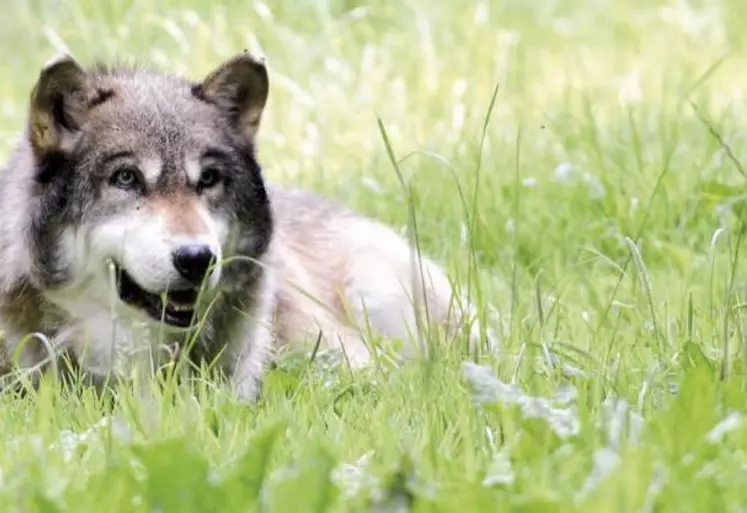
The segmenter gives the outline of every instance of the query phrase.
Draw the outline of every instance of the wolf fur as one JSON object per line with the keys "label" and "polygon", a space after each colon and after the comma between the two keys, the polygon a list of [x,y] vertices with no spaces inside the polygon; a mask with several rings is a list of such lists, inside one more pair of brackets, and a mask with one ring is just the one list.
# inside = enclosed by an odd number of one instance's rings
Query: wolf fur
{"label": "wolf fur", "polygon": [[[421,318],[454,332],[464,321],[445,272],[428,257],[415,255],[410,245],[390,228],[313,193],[271,185],[264,180],[254,146],[270,88],[266,62],[245,52],[225,62],[199,82],[138,67],[82,67],[67,54],[53,60],[42,69],[30,97],[28,124],[0,178],[0,326],[4,335],[3,371],[10,371],[11,361],[38,373],[47,370],[50,347],[55,358],[64,354],[95,382],[126,374],[126,365],[143,352],[156,365],[168,356],[160,348],[196,337],[188,357],[195,362],[216,361],[240,398],[251,402],[257,397],[263,371],[276,349],[286,344],[313,343],[319,336],[324,347],[341,346],[353,366],[366,365],[371,355],[364,336],[368,328],[381,336],[417,342]],[[177,265],[176,254],[186,248],[186,265]],[[198,280],[184,268],[197,269]],[[204,272],[205,257],[211,266]]]}

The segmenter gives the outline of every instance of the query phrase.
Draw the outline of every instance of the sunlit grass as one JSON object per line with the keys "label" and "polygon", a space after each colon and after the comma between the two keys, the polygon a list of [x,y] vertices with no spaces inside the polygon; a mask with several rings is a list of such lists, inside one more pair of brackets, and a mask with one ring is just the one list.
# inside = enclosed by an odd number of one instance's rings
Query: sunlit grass
{"label": "sunlit grass", "polygon": [[721,0],[696,7],[687,2],[454,1],[355,2],[347,0],[272,2],[10,0],[0,23],[0,148],[5,156],[23,126],[28,93],[42,64],[66,47],[82,62],[117,59],[139,61],[198,79],[222,60],[247,47],[265,54],[272,70],[271,98],[259,137],[259,156],[269,180],[312,188],[405,231],[414,208],[421,248],[444,264],[456,281],[478,292],[483,317],[499,310],[502,323],[491,325],[504,336],[499,355],[478,357],[491,373],[464,364],[457,348],[437,360],[351,374],[331,354],[321,353],[313,363],[290,356],[269,374],[261,404],[252,409],[231,403],[220,386],[203,380],[192,393],[145,382],[142,390],[124,391],[106,427],[109,410],[88,391],[69,395],[50,383],[28,398],[1,396],[0,502],[7,511],[210,511],[363,511],[371,501],[387,512],[412,500],[416,511],[739,511],[745,505],[744,353],[740,201],[746,179],[739,169],[747,151],[742,120],[747,119],[747,64],[743,23],[747,8],[740,0]]}

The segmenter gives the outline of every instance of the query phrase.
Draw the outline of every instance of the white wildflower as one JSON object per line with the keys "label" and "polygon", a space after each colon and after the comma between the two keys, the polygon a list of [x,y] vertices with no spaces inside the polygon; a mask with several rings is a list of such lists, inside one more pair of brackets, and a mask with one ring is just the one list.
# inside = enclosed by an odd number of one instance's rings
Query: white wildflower
{"label": "white wildflower", "polygon": [[706,441],[711,444],[717,444],[722,442],[726,434],[736,430],[741,426],[743,419],[742,414],[733,410],[727,416],[727,417],[720,422],[709,431],[705,436]]}
{"label": "white wildflower", "polygon": [[555,433],[562,439],[577,435],[580,431],[580,423],[575,413],[569,408],[556,407],[550,399],[524,395],[518,387],[504,383],[495,376],[489,367],[478,365],[471,362],[464,362],[463,367],[466,377],[472,388],[474,401],[481,404],[502,404],[519,406],[525,419],[544,419]]}

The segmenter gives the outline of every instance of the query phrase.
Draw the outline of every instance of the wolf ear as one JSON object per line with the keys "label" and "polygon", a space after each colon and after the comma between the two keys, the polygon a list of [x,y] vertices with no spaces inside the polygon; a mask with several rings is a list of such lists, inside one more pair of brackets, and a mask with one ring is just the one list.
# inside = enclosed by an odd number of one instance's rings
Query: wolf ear
{"label": "wolf ear", "polygon": [[88,112],[89,79],[86,73],[70,55],[64,54],[51,60],[41,71],[38,79],[32,90],[30,103],[29,124],[29,141],[38,155],[44,155],[53,152],[70,153],[77,139]]}
{"label": "wolf ear", "polygon": [[245,52],[225,62],[211,73],[193,89],[195,95],[202,100],[215,104],[229,115],[231,120],[247,139],[253,140],[258,130],[265,105],[268,97],[269,89],[268,71],[264,60]]}

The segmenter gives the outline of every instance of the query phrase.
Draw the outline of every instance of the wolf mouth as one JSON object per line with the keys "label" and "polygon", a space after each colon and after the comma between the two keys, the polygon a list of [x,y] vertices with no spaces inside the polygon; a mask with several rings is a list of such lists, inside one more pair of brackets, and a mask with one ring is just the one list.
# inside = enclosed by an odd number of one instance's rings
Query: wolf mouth
{"label": "wolf mouth", "polygon": [[185,328],[191,326],[199,291],[195,288],[168,291],[162,294],[155,294],[147,291],[138,285],[135,281],[122,267],[115,265],[118,278],[117,285],[118,293],[122,301],[143,311],[156,320],[175,327]]}

